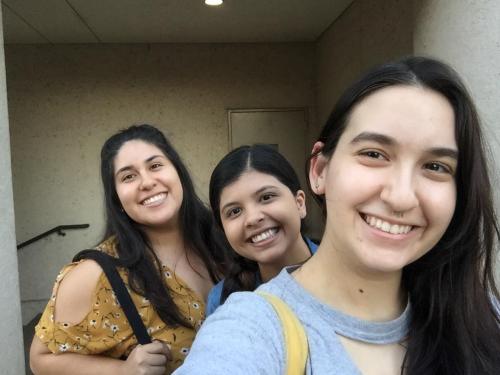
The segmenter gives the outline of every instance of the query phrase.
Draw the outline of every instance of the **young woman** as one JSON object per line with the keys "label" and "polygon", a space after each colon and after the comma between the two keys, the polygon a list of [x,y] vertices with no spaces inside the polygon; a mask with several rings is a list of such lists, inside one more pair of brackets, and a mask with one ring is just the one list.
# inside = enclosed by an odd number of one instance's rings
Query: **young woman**
{"label": "young woman", "polygon": [[[306,374],[343,374],[468,375],[500,373],[500,322],[493,303],[499,298],[493,275],[494,245],[500,238],[491,196],[491,187],[478,117],[472,101],[455,72],[442,63],[426,58],[412,57],[376,68],[350,87],[339,100],[313,149],[309,175],[311,188],[322,204],[326,215],[326,228],[317,253],[301,267],[289,267],[259,289],[280,297],[289,305],[304,327],[310,346]],[[284,374],[285,360],[282,327],[271,305],[262,297],[254,293],[235,293],[206,322],[200,331],[187,360],[175,374]]]}
{"label": "young woman", "polygon": [[[101,173],[105,196],[107,227],[105,240],[96,248],[118,258],[119,271],[145,324],[152,339],[158,341],[151,344],[139,346],[106,278],[98,264],[90,260],[73,263],[65,267],[57,278],[53,294],[37,327],[31,351],[31,367],[36,374],[67,373],[70,365],[72,374],[85,373],[168,374],[181,364],[188,352],[196,332],[204,318],[205,300],[211,287],[218,279],[219,271],[214,259],[218,248],[212,232],[212,220],[209,211],[196,195],[190,176],[180,157],[160,131],[149,125],[131,126],[106,140],[101,152]],[[126,361],[111,359],[128,357]]]}
{"label": "young woman", "polygon": [[207,304],[207,317],[232,293],[238,291],[252,291],[263,282],[267,282],[281,271],[286,266],[302,263],[316,251],[317,245],[307,238],[301,235],[301,221],[306,216],[305,193],[301,190],[299,180],[292,166],[278,151],[267,145],[240,146],[229,153],[218,163],[211,176],[209,193],[211,205],[216,221],[223,230],[230,245],[234,251],[230,251],[229,269],[225,279],[219,283],[210,291]]}

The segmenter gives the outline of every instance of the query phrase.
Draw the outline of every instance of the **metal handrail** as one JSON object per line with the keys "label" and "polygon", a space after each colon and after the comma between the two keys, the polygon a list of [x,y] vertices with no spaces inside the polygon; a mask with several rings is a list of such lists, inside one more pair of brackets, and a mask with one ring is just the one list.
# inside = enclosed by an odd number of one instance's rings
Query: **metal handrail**
{"label": "metal handrail", "polygon": [[19,250],[24,247],[37,241],[53,233],[57,232],[59,236],[64,236],[67,234],[63,232],[63,230],[84,229],[88,228],[90,224],[76,224],[72,225],[63,225],[57,226],[47,231],[28,240],[17,245],[17,250]]}

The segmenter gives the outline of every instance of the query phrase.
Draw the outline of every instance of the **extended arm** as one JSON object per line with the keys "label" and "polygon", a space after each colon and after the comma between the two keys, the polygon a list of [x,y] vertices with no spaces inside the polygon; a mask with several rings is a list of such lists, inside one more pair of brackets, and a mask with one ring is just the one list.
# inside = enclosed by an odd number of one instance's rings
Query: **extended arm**
{"label": "extended arm", "polygon": [[183,365],[173,373],[177,375],[212,375],[227,374],[236,375],[259,374],[282,374],[284,370],[284,362],[285,358],[281,325],[272,307],[261,297],[253,293],[234,293],[229,298],[217,311],[206,320],[197,335],[189,353]]}

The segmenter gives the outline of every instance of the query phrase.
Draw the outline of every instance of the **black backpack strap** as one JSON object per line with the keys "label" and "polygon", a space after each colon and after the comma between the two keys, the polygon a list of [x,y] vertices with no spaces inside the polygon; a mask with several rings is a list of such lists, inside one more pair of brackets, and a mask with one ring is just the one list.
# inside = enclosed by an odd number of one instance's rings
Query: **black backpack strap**
{"label": "black backpack strap", "polygon": [[91,259],[95,261],[100,265],[109,281],[121,307],[124,312],[131,327],[140,345],[151,343],[151,339],[132,299],[125,285],[116,268],[116,263],[115,258],[99,250],[85,250],[76,255],[73,261],[77,261],[83,259]]}

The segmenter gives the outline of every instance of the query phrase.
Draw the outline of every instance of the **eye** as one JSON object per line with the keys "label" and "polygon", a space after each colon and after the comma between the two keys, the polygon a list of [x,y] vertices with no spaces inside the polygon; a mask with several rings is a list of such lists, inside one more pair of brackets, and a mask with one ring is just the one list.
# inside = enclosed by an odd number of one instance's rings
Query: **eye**
{"label": "eye", "polygon": [[125,174],[127,175],[123,175],[121,179],[121,182],[129,182],[133,180],[135,176],[134,174]]}
{"label": "eye", "polygon": [[158,162],[154,162],[156,163],[151,164],[150,168],[153,170],[158,169],[162,166],[162,164]]}
{"label": "eye", "polygon": [[424,168],[432,172],[438,173],[442,173],[453,174],[453,173],[452,169],[448,166],[444,164],[437,162],[432,162],[424,164]]}
{"label": "eye", "polygon": [[227,218],[231,218],[235,217],[241,213],[242,209],[238,207],[235,207],[228,209],[225,214],[225,215]]}
{"label": "eye", "polygon": [[363,156],[374,159],[385,160],[387,160],[387,157],[382,154],[381,152],[374,150],[368,150],[360,152],[360,155]]}
{"label": "eye", "polygon": [[391,160],[388,153],[379,149],[365,148],[357,151],[356,158],[358,159],[359,163],[367,167],[371,168],[384,167],[388,165]]}
{"label": "eye", "polygon": [[260,198],[260,200],[264,202],[272,200],[276,195],[277,194],[269,193],[264,193]]}

